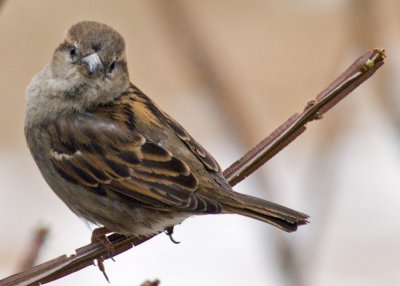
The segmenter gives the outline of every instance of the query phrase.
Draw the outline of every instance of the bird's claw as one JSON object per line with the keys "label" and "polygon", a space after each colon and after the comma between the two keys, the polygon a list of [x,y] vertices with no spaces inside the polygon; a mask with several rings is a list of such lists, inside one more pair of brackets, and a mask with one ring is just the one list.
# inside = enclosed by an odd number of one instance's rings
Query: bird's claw
{"label": "bird's claw", "polygon": [[176,241],[173,237],[174,226],[169,226],[171,227],[167,227],[165,230],[166,233],[170,239],[174,244],[180,244],[180,241]]}
{"label": "bird's claw", "polygon": [[[98,242],[105,246],[108,252],[108,256],[114,261],[113,257],[114,251],[114,246],[111,241],[107,238],[106,234],[111,233],[111,231],[105,227],[101,227],[94,230],[92,233],[91,241],[94,242]],[[101,257],[96,258],[98,268],[103,274],[108,283],[110,283],[109,279],[105,271],[104,260],[103,256],[99,256]]]}

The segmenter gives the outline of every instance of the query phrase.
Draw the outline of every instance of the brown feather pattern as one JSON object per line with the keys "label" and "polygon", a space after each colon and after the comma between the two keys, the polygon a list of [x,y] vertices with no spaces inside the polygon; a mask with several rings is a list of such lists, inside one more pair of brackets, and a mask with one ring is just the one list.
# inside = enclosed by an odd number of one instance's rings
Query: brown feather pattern
{"label": "brown feather pattern", "polygon": [[[188,165],[159,144],[151,141],[140,134],[136,128],[136,112],[141,112],[141,116],[145,115],[156,126],[161,125],[147,106],[149,102],[142,97],[138,97],[131,93],[121,96],[117,103],[104,105],[96,109],[95,113],[90,112],[69,117],[61,116],[49,126],[52,134],[51,139],[51,147],[53,151],[52,162],[55,168],[64,179],[84,187],[90,191],[115,199],[127,201],[133,204],[142,203],[150,207],[182,211],[216,213],[222,210],[222,205],[195,193],[199,187],[199,181],[191,171]],[[134,103],[139,103],[139,107],[135,107]],[[201,158],[206,158],[204,151]],[[190,138],[184,139],[189,142]]]}
{"label": "brown feather pattern", "polygon": [[185,131],[182,126],[161,110],[146,96],[132,85],[128,91],[110,103],[98,106],[93,110],[71,116],[61,116],[49,125],[49,130],[51,134],[52,162],[56,171],[67,181],[84,187],[89,191],[132,206],[153,209],[164,212],[219,213],[223,211],[241,214],[267,222],[287,231],[294,231],[298,225],[306,223],[308,216],[276,204],[256,198],[234,192],[223,177],[219,165],[212,156]]}
{"label": "brown feather pattern", "polygon": [[125,53],[125,42],[120,34],[107,25],[91,21],[83,21],[72,26],[67,33],[65,40],[55,51],[51,62],[34,78],[27,89],[28,101],[25,125],[26,139],[36,162],[46,180],[59,197],[78,215],[90,221],[107,227],[111,230],[126,234],[149,235],[181,222],[192,215],[214,213],[234,213],[247,216],[269,223],[287,231],[294,231],[298,226],[308,222],[307,215],[261,199],[234,192],[224,177],[217,162],[185,129],[137,88],[130,84]]}
{"label": "brown feather pattern", "polygon": [[189,133],[187,133],[185,129],[178,123],[174,120],[167,114],[163,113],[167,121],[171,128],[173,128],[179,138],[189,147],[199,160],[201,160],[206,167],[211,171],[217,172],[221,172],[221,169],[219,165],[216,161],[201,145],[197,143]]}

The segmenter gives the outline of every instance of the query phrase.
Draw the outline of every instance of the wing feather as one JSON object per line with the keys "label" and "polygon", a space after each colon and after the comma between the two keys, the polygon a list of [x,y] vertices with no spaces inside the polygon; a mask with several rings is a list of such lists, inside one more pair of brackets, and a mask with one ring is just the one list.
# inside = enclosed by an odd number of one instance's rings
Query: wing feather
{"label": "wing feather", "polygon": [[[192,152],[204,165],[207,169],[216,173],[220,173],[221,169],[219,165],[215,159],[176,121],[170,116],[166,113],[157,107],[157,105],[149,98],[133,85],[132,84],[131,88],[136,95],[142,106],[141,110],[146,110],[143,115],[147,116],[149,120],[155,120],[152,118],[162,117],[169,126],[182,141]],[[152,111],[150,116],[147,112]]]}
{"label": "wing feather", "polygon": [[[56,171],[67,181],[82,186],[90,191],[132,204],[147,205],[154,208],[182,210],[189,210],[195,212],[213,212],[222,210],[220,205],[195,194],[199,187],[199,181],[191,171],[187,164],[160,145],[145,138],[134,129],[134,119],[122,117],[118,110],[118,106],[108,107],[108,112],[104,111],[95,115],[90,113],[72,117],[60,117],[48,128],[51,132],[52,163]],[[123,107],[125,116],[133,116]],[[119,113],[118,117],[113,113]]]}

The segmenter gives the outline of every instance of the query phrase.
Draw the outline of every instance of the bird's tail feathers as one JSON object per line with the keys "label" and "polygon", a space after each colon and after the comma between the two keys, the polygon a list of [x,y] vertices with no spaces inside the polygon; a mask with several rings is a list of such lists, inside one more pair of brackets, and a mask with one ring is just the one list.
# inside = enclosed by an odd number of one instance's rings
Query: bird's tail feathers
{"label": "bird's tail feathers", "polygon": [[232,196],[221,198],[223,204],[223,208],[226,212],[238,214],[253,218],[267,223],[277,227],[285,231],[290,232],[297,230],[298,226],[308,223],[309,216],[305,214],[288,208],[274,203],[251,196],[243,194],[234,191]]}

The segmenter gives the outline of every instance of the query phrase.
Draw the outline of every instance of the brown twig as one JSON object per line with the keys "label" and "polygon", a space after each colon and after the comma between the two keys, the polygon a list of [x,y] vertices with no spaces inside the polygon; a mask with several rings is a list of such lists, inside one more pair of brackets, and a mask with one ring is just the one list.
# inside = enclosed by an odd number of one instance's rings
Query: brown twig
{"label": "brown twig", "polygon": [[[375,72],[384,62],[385,55],[383,50],[375,50],[366,53],[357,60],[336,80],[317,96],[315,100],[310,100],[302,113],[297,113],[290,118],[259,144],[231,166],[225,170],[224,174],[229,182],[233,186],[245,178],[285,147],[306,129],[305,125],[312,120],[319,119],[326,112]],[[109,259],[108,251],[101,243],[92,243],[81,248],[77,249],[75,254],[70,256],[64,255],[27,270],[8,277],[0,281],[0,286],[19,285],[38,285],[47,283],[70,274],[93,264],[94,259],[103,256],[104,259]],[[108,237],[114,246],[114,251],[113,256],[117,255],[152,238],[152,237],[142,239],[132,238],[128,238],[119,234],[113,234]]]}
{"label": "brown twig", "polygon": [[0,12],[1,10],[4,6],[4,5],[6,2],[6,0],[0,0]]}
{"label": "brown twig", "polygon": [[231,184],[237,184],[265,163],[306,130],[306,124],[311,121],[322,118],[323,114],[328,111],[341,100],[375,72],[383,63],[385,57],[384,50],[379,50],[375,49],[365,54],[358,59],[339,77],[333,82],[314,99],[309,101],[303,112],[297,113],[292,116],[272,133],[272,134],[263,140],[243,157],[225,171],[224,175]]}
{"label": "brown twig", "polygon": [[20,271],[33,267],[40,251],[44,243],[46,238],[49,231],[49,229],[45,227],[38,227],[40,228],[36,229],[34,234],[33,239],[29,247],[29,249],[26,255],[23,260],[18,267],[19,272]]}
{"label": "brown twig", "polygon": [[157,279],[151,281],[150,280],[146,281],[141,284],[141,286],[156,286],[160,285],[160,281]]}

